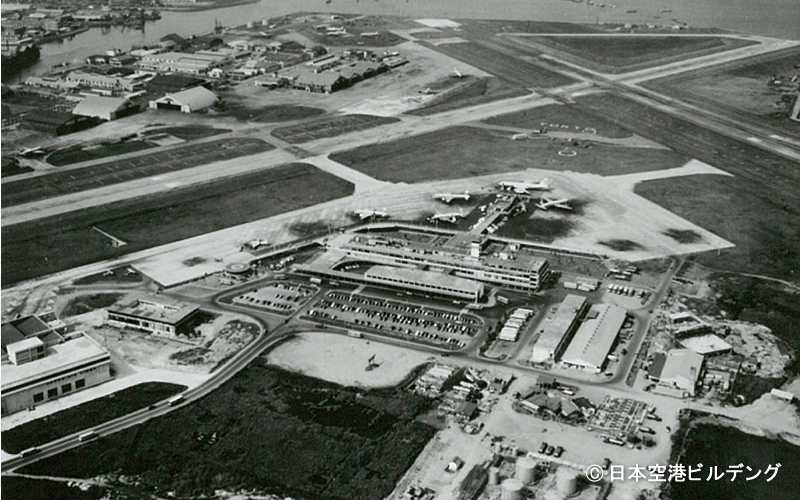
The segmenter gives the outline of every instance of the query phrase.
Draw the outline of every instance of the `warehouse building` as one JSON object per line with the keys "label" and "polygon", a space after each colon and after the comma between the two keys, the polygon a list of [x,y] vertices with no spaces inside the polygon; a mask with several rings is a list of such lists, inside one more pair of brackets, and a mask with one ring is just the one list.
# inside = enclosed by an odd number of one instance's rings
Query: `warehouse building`
{"label": "warehouse building", "polygon": [[708,334],[680,340],[679,343],[685,348],[704,356],[710,356],[722,354],[730,352],[732,350],[732,346],[715,334]]}
{"label": "warehouse building", "polygon": [[656,388],[652,391],[655,393],[682,398],[695,396],[697,383],[701,379],[704,363],[704,356],[687,349],[673,349],[665,354],[659,354],[655,356],[648,373],[648,377],[656,383]]}
{"label": "warehouse building", "polygon": [[0,375],[2,398],[2,416],[7,415],[107,381],[111,378],[109,354],[93,340],[81,332],[70,332],[69,328],[53,316],[46,321],[38,316],[29,316],[2,324],[2,348],[3,358]]}
{"label": "warehouse building", "polygon": [[118,328],[132,328],[149,332],[155,334],[172,337],[190,332],[194,327],[200,310],[197,305],[172,300],[159,296],[158,300],[147,298],[136,298],[128,302],[114,305],[107,310],[107,323]]}
{"label": "warehouse building", "polygon": [[587,314],[586,318],[579,328],[563,355],[561,362],[563,366],[579,369],[595,373],[601,372],[605,365],[609,354],[616,343],[619,332],[627,316],[627,311],[619,306],[608,304],[598,304],[591,307]]}
{"label": "warehouse building", "polygon": [[97,120],[90,117],[44,109],[39,109],[25,113],[23,118],[20,127],[25,129],[38,131],[58,136],[73,133],[90,128],[97,124]]}
{"label": "warehouse building", "polygon": [[77,115],[96,118],[107,121],[115,120],[121,118],[140,112],[142,109],[141,105],[124,98],[115,98],[99,96],[88,96],[83,100],[73,109],[72,114]]}
{"label": "warehouse building", "polygon": [[331,93],[344,88],[348,82],[342,75],[332,72],[328,72],[316,73],[312,71],[303,71],[295,78],[293,84],[294,88],[310,92]]}
{"label": "warehouse building", "polygon": [[551,319],[547,320],[540,336],[533,347],[531,363],[543,363],[556,361],[572,337],[586,309],[586,298],[578,295],[571,294],[566,296]]}
{"label": "warehouse building", "polygon": [[178,110],[184,113],[192,113],[201,111],[213,107],[219,100],[216,94],[199,85],[190,89],[171,94],[166,95],[149,103],[149,107],[153,109],[157,109]]}
{"label": "warehouse building", "polygon": [[206,80],[196,77],[186,75],[174,74],[158,74],[147,82],[147,91],[153,94],[164,94],[175,93],[206,84]]}
{"label": "warehouse building", "polygon": [[66,76],[66,81],[78,84],[80,86],[103,90],[132,92],[142,90],[145,85],[144,75],[138,78],[132,78],[113,75],[106,75],[81,71],[72,71]]}

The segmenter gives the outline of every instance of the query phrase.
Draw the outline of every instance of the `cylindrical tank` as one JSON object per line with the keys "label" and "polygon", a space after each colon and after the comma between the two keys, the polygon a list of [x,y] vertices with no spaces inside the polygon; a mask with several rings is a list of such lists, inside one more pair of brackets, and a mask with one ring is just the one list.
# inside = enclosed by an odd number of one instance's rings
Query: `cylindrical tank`
{"label": "cylindrical tank", "polygon": [[522,492],[523,488],[523,484],[518,480],[514,478],[510,478],[505,480],[502,484],[502,500],[522,500],[523,496]]}
{"label": "cylindrical tank", "polygon": [[254,27],[254,23],[252,21],[248,21],[247,23],[247,27],[248,29],[252,29]]}
{"label": "cylindrical tank", "polygon": [[498,467],[490,467],[489,472],[489,484],[494,485],[496,485],[495,486],[500,484],[500,471]]}
{"label": "cylindrical tank", "polygon": [[557,472],[556,479],[557,488],[565,497],[573,495],[578,492],[578,480],[577,473],[573,470],[566,468],[559,468]]}
{"label": "cylindrical tank", "polygon": [[267,19],[263,19],[262,21],[262,25],[264,26],[268,26],[269,24],[269,20]]}
{"label": "cylindrical tank", "polygon": [[523,485],[529,485],[533,483],[534,479],[534,471],[536,464],[534,460],[526,456],[519,458],[516,463],[516,477]]}

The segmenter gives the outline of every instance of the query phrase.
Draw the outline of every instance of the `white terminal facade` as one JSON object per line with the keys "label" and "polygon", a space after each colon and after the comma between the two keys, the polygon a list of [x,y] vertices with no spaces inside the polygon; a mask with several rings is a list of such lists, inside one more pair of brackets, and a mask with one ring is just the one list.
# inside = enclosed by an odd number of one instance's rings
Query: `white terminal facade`
{"label": "white terminal facade", "polygon": [[[445,233],[414,231],[399,231],[391,233],[345,233],[328,239],[326,252],[295,269],[301,273],[370,284],[388,285],[455,298],[478,301],[484,292],[483,283],[531,293],[538,291],[548,276],[549,266],[546,259],[522,251],[518,245],[502,243],[483,236],[477,236],[466,233]],[[348,273],[337,269],[347,262],[375,263],[374,267],[363,274]]]}

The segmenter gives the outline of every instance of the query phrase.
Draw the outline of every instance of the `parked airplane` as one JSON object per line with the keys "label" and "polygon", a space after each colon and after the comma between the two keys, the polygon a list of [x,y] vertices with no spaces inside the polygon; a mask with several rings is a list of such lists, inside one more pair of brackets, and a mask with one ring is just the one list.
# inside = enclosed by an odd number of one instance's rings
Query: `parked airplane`
{"label": "parked airplane", "polygon": [[256,239],[249,241],[246,245],[249,249],[254,250],[255,250],[263,246],[268,246],[269,244],[267,240],[257,239]]}
{"label": "parked airplane", "polygon": [[430,222],[445,222],[453,224],[459,220],[464,217],[464,213],[461,211],[458,212],[440,213],[433,214],[429,219]]}
{"label": "parked airplane", "polygon": [[541,198],[539,202],[535,205],[539,208],[543,210],[547,210],[550,208],[556,208],[566,210],[572,210],[571,206],[567,204],[570,200],[566,198],[559,199],[555,200],[551,200],[547,198]]}
{"label": "parked airplane", "polygon": [[502,189],[512,191],[519,194],[528,194],[529,191],[538,190],[550,190],[550,185],[551,183],[549,179],[544,179],[540,182],[518,181],[503,181],[496,184]]}
{"label": "parked airplane", "polygon": [[24,157],[34,155],[41,155],[46,153],[42,147],[26,148],[22,147],[17,154]]}
{"label": "parked airplane", "polygon": [[357,216],[362,220],[389,218],[389,214],[385,210],[364,209],[360,209],[353,212]]}
{"label": "parked airplane", "polygon": [[419,90],[418,92],[425,95],[435,95],[439,92],[432,90],[429,86],[427,89],[423,90]]}
{"label": "parked airplane", "polygon": [[463,193],[438,193],[433,195],[433,199],[449,204],[455,200],[469,201],[471,197],[468,191]]}

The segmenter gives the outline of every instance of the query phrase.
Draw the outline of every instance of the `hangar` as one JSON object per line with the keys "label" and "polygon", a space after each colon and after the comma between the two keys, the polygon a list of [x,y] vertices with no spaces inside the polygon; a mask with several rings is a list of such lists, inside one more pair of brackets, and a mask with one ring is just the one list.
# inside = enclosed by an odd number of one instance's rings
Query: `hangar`
{"label": "hangar", "polygon": [[701,377],[704,363],[704,356],[688,349],[673,349],[668,352],[656,358],[648,373],[649,378],[657,383],[654,393],[662,394],[677,397],[694,397],[697,384]]}
{"label": "hangar", "polygon": [[37,109],[37,110],[26,113],[23,118],[21,125],[22,128],[48,133],[59,136],[80,131],[91,127],[96,124],[96,119],[90,117],[43,109]]}
{"label": "hangar", "polygon": [[603,369],[608,355],[616,342],[618,334],[627,316],[627,311],[623,308],[610,304],[597,304],[592,307],[587,314],[587,318],[577,331],[574,338],[565,351],[561,361],[565,367],[576,368],[598,373]]}
{"label": "hangar", "polygon": [[544,330],[533,346],[531,363],[542,363],[555,360],[563,350],[564,346],[569,342],[586,308],[586,298],[578,295],[571,294],[566,296],[553,316],[547,322],[543,328]]}
{"label": "hangar", "polygon": [[215,105],[219,100],[216,94],[201,86],[197,86],[190,89],[171,94],[166,95],[149,103],[149,107],[153,109],[161,109],[178,110],[184,113],[191,113],[201,111],[209,108]]}
{"label": "hangar", "polygon": [[141,111],[141,107],[137,104],[123,98],[117,98],[98,96],[88,96],[75,107],[72,112],[75,115],[93,117],[108,121],[113,120],[134,114]]}

